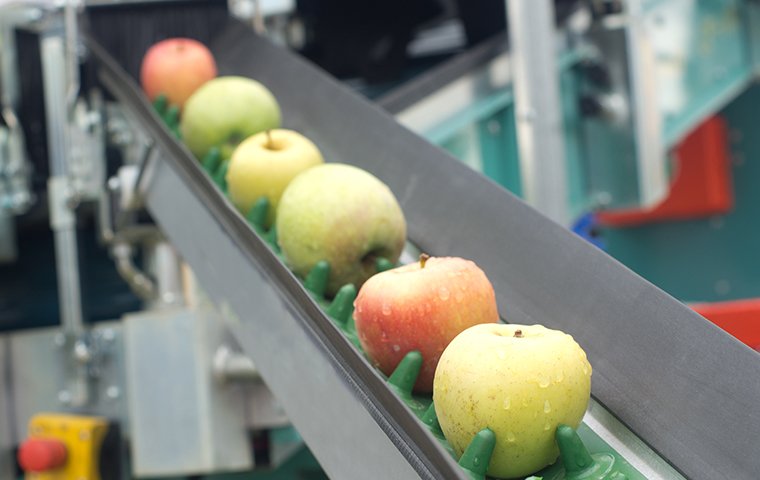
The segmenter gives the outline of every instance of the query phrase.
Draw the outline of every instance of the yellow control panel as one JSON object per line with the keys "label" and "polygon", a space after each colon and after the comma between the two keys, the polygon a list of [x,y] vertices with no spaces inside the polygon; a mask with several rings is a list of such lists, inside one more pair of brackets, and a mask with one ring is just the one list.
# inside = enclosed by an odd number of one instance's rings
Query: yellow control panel
{"label": "yellow control panel", "polygon": [[26,480],[100,480],[99,465],[100,450],[105,436],[108,430],[108,422],[104,418],[62,414],[43,413],[33,416],[29,423],[28,437],[19,448],[18,459],[22,468],[26,473]]}

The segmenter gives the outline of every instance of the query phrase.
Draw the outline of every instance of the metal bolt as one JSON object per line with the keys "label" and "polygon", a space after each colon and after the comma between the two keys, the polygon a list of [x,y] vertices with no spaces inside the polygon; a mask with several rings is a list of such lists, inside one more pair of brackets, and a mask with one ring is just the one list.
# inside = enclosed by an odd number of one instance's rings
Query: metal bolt
{"label": "metal bolt", "polygon": [[74,350],[74,355],[75,359],[82,363],[87,363],[92,359],[92,355],[90,350],[87,344],[83,340],[79,340],[75,343]]}
{"label": "metal bolt", "polygon": [[118,386],[113,385],[108,387],[107,386],[106,393],[105,391],[107,397],[112,400],[118,399],[120,396],[120,390]]}
{"label": "metal bolt", "polygon": [[101,332],[101,338],[106,342],[113,342],[115,339],[115,334],[113,330],[111,329],[106,329]]}
{"label": "metal bolt", "polygon": [[58,394],[58,399],[60,403],[66,405],[70,404],[72,400],[72,396],[70,392],[66,390],[60,390]]}
{"label": "metal bolt", "polygon": [[170,292],[165,292],[162,296],[161,298],[163,302],[164,303],[168,305],[173,305],[177,300],[176,295]]}
{"label": "metal bolt", "polygon": [[612,194],[609,192],[605,191],[601,191],[597,193],[596,193],[595,197],[597,205],[604,206],[609,205],[612,201]]}
{"label": "metal bolt", "polygon": [[729,293],[731,289],[731,285],[729,281],[725,279],[722,279],[715,282],[715,287],[714,285],[715,292],[719,295],[725,295]]}
{"label": "metal bolt", "polygon": [[531,109],[527,109],[517,113],[517,118],[519,121],[532,122],[536,119],[536,113],[535,111]]}
{"label": "metal bolt", "polygon": [[119,178],[114,176],[114,177],[109,178],[108,182],[108,188],[113,192],[115,192],[119,190],[121,186]]}

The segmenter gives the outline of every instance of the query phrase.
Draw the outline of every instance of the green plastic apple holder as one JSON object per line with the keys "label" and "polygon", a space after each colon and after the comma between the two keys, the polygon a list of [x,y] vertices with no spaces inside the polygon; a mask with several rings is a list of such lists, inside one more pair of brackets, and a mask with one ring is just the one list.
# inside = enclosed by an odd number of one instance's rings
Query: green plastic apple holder
{"label": "green plastic apple holder", "polygon": [[[560,451],[559,461],[525,480],[625,480],[646,479],[639,472],[583,424],[576,430],[566,425],[559,425],[554,435]],[[437,440],[456,458],[455,452],[444,436],[437,418],[431,395],[414,395],[413,388],[424,360],[419,350],[407,353],[387,380],[390,387],[430,431]],[[332,300],[328,299],[325,294],[330,272],[330,264],[325,261],[319,261],[303,281],[304,286],[353,345],[364,353],[358,338],[352,313],[357,292],[355,285],[347,284],[340,288]],[[457,462],[472,480],[485,480],[490,460],[497,441],[494,433],[487,427],[476,434]],[[270,206],[267,197],[261,197],[246,214],[246,220],[281,260],[283,259],[276,237],[276,229],[264,227]],[[228,162],[222,158],[219,148],[212,148],[201,161],[202,166],[222,192],[227,195],[226,177]],[[168,127],[179,139],[178,111],[167,104],[165,96],[159,96],[153,104]],[[379,257],[376,261],[376,271],[381,272],[395,267],[394,263]],[[593,453],[585,446],[582,436],[591,444]]]}

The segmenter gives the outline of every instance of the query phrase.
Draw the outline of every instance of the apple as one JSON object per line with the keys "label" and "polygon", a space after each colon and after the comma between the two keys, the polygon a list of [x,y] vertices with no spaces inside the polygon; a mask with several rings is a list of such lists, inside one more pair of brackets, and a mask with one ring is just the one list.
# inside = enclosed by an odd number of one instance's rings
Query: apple
{"label": "apple", "polygon": [[379,256],[396,263],[403,249],[406,236],[406,223],[399,204],[390,189],[373,175],[355,166],[337,163],[329,163],[310,168],[296,176],[286,188],[279,202],[276,221],[276,233],[285,261],[296,274],[303,277],[321,260],[327,261],[331,268],[326,294],[331,297],[344,284],[353,284],[357,289],[376,272],[376,261]]}
{"label": "apple", "polygon": [[181,131],[184,142],[195,156],[200,159],[213,147],[219,147],[223,159],[227,160],[240,142],[257,133],[280,126],[281,116],[278,103],[270,91],[260,83],[248,78],[235,76],[226,76],[216,78],[207,82],[192,94],[185,104],[181,119]]}
{"label": "apple", "polygon": [[443,352],[435,374],[433,396],[437,416],[445,436],[457,455],[461,455],[476,433],[487,426],[496,434],[496,446],[489,466],[488,475],[499,478],[522,478],[554,462],[560,453],[555,442],[555,429],[561,424],[577,428],[586,410],[590,396],[591,368],[584,351],[568,334],[539,325],[487,324],[470,327],[457,336]]}
{"label": "apple", "polygon": [[283,129],[275,129],[261,132],[246,139],[232,153],[226,177],[229,194],[233,203],[243,214],[247,213],[258,199],[265,196],[270,201],[270,209],[266,225],[267,229],[273,224],[276,210],[283,192],[292,179],[307,168],[324,163],[323,158],[318,148],[307,138],[295,131]]}
{"label": "apple", "polygon": [[181,108],[189,97],[203,84],[217,76],[217,67],[213,56],[206,46],[195,40],[187,38],[171,38],[158,42],[149,48],[144,57],[141,65],[140,78],[143,89],[148,97],[153,100],[160,94],[166,95],[170,104],[176,105]]}
{"label": "apple", "polygon": [[476,324],[498,322],[499,318],[493,287],[483,271],[472,261],[455,257],[428,257],[423,255],[419,262],[403,266],[374,275],[361,288],[355,301],[354,317],[358,336],[364,350],[376,366],[386,375],[390,375],[407,352],[417,350],[422,354],[423,364],[415,386],[416,392],[431,392],[433,388],[433,376],[441,354],[451,341],[464,330]]}

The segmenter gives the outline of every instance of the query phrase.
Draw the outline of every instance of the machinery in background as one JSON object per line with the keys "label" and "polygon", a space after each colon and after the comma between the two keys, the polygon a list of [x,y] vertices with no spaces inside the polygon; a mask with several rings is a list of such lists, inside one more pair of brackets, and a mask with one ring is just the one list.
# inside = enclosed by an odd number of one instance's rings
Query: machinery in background
{"label": "machinery in background", "polygon": [[[0,125],[0,257],[3,262],[0,297],[0,405],[0,478],[15,478],[17,466],[16,447],[20,466],[38,480],[85,479],[89,480],[182,475],[275,468],[303,449],[303,442],[247,357],[227,330],[225,315],[212,308],[190,271],[148,215],[134,191],[143,165],[153,156],[152,141],[133,127],[117,104],[104,98],[83,67],[87,55],[80,29],[84,26],[81,8],[69,2],[64,8],[19,4],[0,7],[0,72],[4,123]],[[186,8],[186,15],[227,19],[227,5],[217,2],[199,2]]]}
{"label": "machinery in background", "polygon": [[[758,343],[752,332],[760,328],[760,312],[756,298],[760,297],[760,266],[753,251],[758,238],[754,160],[758,150],[753,133],[756,121],[760,7],[755,1],[734,0],[631,2],[589,2],[589,8],[576,10],[553,42],[541,52],[535,47],[551,34],[551,2],[537,1],[514,10],[516,23],[531,24],[531,31],[511,30],[512,48],[506,51],[503,39],[493,39],[379,99],[379,103],[414,130],[600,246],[629,267],[684,302],[699,303],[696,309],[755,348]],[[521,92],[515,89],[526,75],[532,75],[535,92]],[[536,138],[533,148],[524,148],[524,138]],[[555,89],[560,93],[547,102],[544,93]],[[559,52],[556,66],[544,60]]]}

